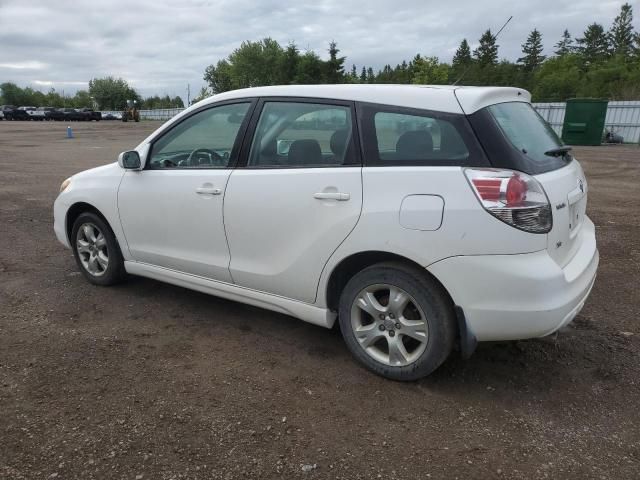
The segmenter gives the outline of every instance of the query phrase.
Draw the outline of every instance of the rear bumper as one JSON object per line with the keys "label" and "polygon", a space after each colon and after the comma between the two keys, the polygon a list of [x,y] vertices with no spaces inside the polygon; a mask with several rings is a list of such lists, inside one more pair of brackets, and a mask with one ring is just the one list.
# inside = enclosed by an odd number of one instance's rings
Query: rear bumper
{"label": "rear bumper", "polygon": [[446,259],[429,266],[428,270],[441,281],[452,297],[454,303],[463,309],[469,331],[480,341],[511,340],[545,336],[552,333],[572,321],[582,308],[594,283],[599,260],[599,256],[596,246],[594,224],[586,217],[581,233],[580,246],[572,260],[563,269],[544,251],[518,255],[461,256]]}

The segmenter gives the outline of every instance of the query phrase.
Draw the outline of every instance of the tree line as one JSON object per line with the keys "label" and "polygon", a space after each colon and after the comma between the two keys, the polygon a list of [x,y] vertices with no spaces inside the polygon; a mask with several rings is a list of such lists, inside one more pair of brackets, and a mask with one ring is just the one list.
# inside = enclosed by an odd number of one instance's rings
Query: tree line
{"label": "tree line", "polygon": [[136,101],[141,109],[184,108],[183,100],[178,96],[172,98],[168,95],[161,97],[157,95],[143,98],[123,79],[109,76],[105,78],[95,78],[89,81],[89,90],[79,90],[71,96],[64,95],[52,88],[46,93],[34,89],[30,87],[22,88],[13,83],[7,82],[0,84],[0,104],[20,106],[40,106],[82,108],[92,108],[102,110],[122,110],[128,100]]}
{"label": "tree line", "polygon": [[607,31],[599,22],[588,25],[580,37],[574,38],[567,29],[554,46],[553,55],[545,57],[542,34],[536,29],[532,30],[522,45],[522,56],[515,61],[499,58],[499,45],[491,30],[485,31],[479,39],[478,47],[472,51],[467,39],[462,40],[451,62],[443,62],[436,56],[422,56],[418,54],[409,61],[403,60],[394,67],[389,64],[376,71],[370,66],[352,66],[347,70],[345,66],[346,57],[342,57],[335,41],[328,45],[329,60],[322,60],[314,51],[301,52],[293,42],[284,47],[271,38],[255,41],[245,41],[226,58],[206,67],[203,77],[208,86],[202,89],[196,100],[218,93],[234,89],[265,85],[290,84],[343,83],[448,84],[516,86],[532,91],[534,101],[562,101],[574,97],[603,97],[613,100],[640,99],[640,35],[633,28],[633,12],[630,3],[625,3]]}
{"label": "tree line", "polygon": [[[562,101],[574,97],[603,97],[612,100],[640,99],[640,34],[633,28],[633,11],[630,3],[625,3],[607,30],[599,22],[588,25],[581,36],[574,38],[566,29],[554,45],[553,54],[545,57],[542,34],[536,29],[532,30],[521,47],[522,55],[515,61],[499,58],[499,46],[492,30],[485,30],[473,52],[467,39],[462,40],[451,62],[443,62],[436,56],[415,55],[412,59],[399,62],[393,68],[390,63],[376,71],[370,66],[345,66],[346,61],[334,41],[329,44],[327,61],[311,50],[302,51],[293,43],[283,46],[271,38],[255,41],[245,41],[226,58],[206,67],[203,77],[207,84],[193,101],[228,90],[264,85],[334,83],[459,84],[476,85],[517,86],[531,91],[534,101]],[[123,79],[110,76],[89,81],[88,90],[79,90],[72,96],[66,96],[52,88],[46,93],[28,87],[22,88],[10,82],[0,84],[0,104],[64,107],[88,107],[103,110],[121,110],[128,100],[135,100],[142,109],[181,108],[185,105],[180,97],[156,96],[144,98]]]}

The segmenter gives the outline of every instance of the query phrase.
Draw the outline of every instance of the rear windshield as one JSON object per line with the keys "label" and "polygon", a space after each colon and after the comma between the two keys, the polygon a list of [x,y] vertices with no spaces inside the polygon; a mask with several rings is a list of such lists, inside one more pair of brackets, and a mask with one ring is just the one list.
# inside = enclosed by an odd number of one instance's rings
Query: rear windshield
{"label": "rear windshield", "polygon": [[544,172],[560,168],[568,163],[571,159],[570,153],[552,152],[563,146],[562,142],[554,131],[549,125],[536,111],[530,104],[521,102],[510,102],[489,106],[487,109],[512,146],[525,156],[530,170],[536,173]]}

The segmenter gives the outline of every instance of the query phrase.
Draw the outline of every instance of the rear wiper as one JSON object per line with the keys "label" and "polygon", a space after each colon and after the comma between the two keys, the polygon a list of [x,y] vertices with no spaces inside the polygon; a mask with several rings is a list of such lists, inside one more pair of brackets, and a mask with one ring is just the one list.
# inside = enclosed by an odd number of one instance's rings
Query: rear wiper
{"label": "rear wiper", "polygon": [[556,148],[544,152],[544,155],[557,157],[566,155],[568,152],[572,150],[572,147],[568,146],[564,146]]}

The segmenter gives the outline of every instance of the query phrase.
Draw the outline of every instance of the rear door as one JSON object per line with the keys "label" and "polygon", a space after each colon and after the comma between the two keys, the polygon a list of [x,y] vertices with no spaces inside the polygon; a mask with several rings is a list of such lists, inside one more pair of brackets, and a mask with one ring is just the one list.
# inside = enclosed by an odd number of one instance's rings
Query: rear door
{"label": "rear door", "polygon": [[577,161],[573,161],[564,168],[536,176],[544,187],[551,205],[553,218],[553,226],[548,235],[548,249],[550,256],[563,268],[573,257],[579,246],[578,237],[586,215],[587,193],[587,183],[582,169]]}
{"label": "rear door", "polygon": [[233,170],[228,183],[224,205],[224,221],[230,248],[230,272],[235,283],[242,286],[310,303],[315,301],[320,274],[330,256],[357,224],[362,204],[361,164],[356,141],[353,105],[349,102],[320,100],[275,98],[263,100],[259,105],[253,122],[254,137],[246,141],[244,146],[245,166]]}

